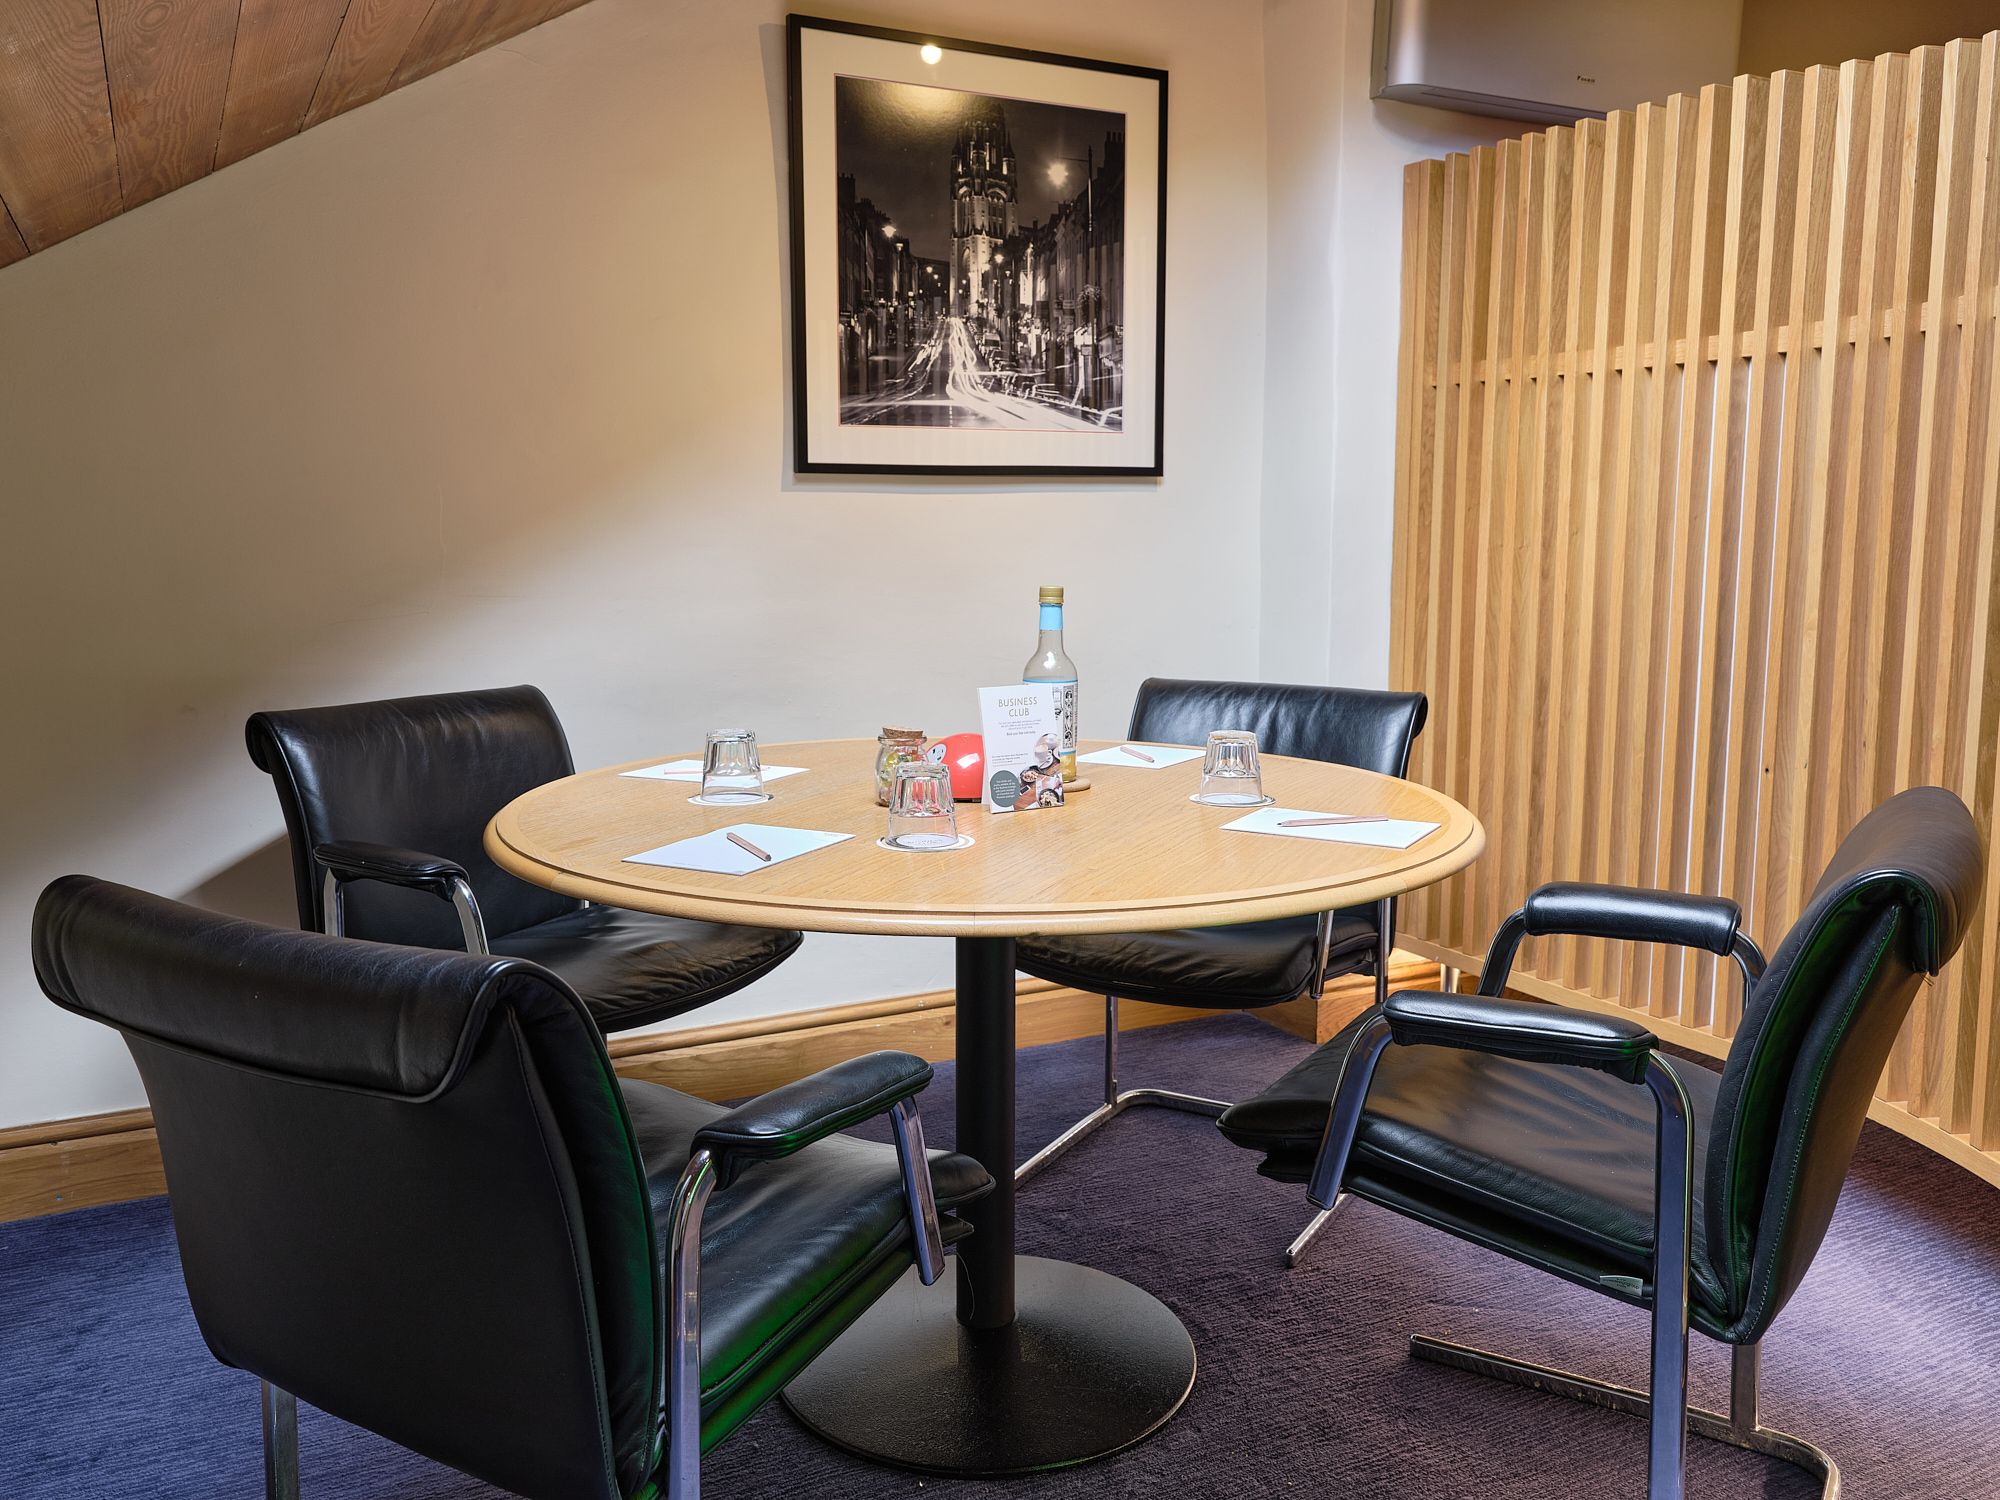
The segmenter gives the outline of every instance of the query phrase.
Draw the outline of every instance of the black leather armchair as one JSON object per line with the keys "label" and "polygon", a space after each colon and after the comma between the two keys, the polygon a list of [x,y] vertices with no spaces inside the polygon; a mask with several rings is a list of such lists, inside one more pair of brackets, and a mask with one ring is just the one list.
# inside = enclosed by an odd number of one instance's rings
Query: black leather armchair
{"label": "black leather armchair", "polygon": [[[1118,1074],[1118,1001],[1124,998],[1197,1008],[1255,1008],[1320,994],[1328,977],[1372,969],[1384,997],[1394,929],[1393,902],[1308,916],[1211,928],[1129,934],[1022,938],[1017,944],[1017,966],[1033,976],[1106,996],[1104,1097],[1101,1104],[1026,1160],[1016,1173],[1023,1183],[1117,1115],[1134,1106],[1168,1107],[1215,1117],[1228,1102],[1167,1089],[1120,1089]],[[1311,758],[1402,777],[1428,709],[1424,694],[1313,686],[1152,678],[1142,683],[1131,714],[1131,740],[1199,746],[1217,728],[1251,729],[1266,753]],[[1302,1255],[1322,1221],[1316,1219],[1287,1252],[1288,1263]]]}
{"label": "black leather armchair", "polygon": [[[296,1500],[298,1398],[529,1500],[697,1500],[701,1453],[735,1429],[912,1267],[934,1281],[946,1247],[968,1231],[954,1212],[993,1187],[975,1161],[925,1150],[914,1100],[932,1072],[920,1059],[890,1052],[854,1059],[731,1111],[613,1073],[600,1034],[577,996],[553,974],[521,959],[396,947],[275,928],[204,912],[120,886],[71,875],[45,890],[33,920],[35,973],[55,1003],[122,1032],[153,1106],[190,1302],[213,1354],[264,1380],[267,1497]],[[894,1117],[896,1148],[833,1134],[882,1112]]]}
{"label": "black leather armchair", "polygon": [[253,714],[245,728],[251,758],[275,781],[289,834],[301,927],[386,942],[525,957],[556,971],[581,996],[601,1030],[612,1032],[669,1018],[734,992],[777,967],[801,945],[799,932],[689,921],[594,905],[530,885],[502,871],[484,852],[483,833],[489,819],[520,793],[574,772],[566,737],[546,697],[536,687],[522,687]]}
{"label": "black leather armchair", "polygon": [[[1227,1110],[1218,1123],[1230,1140],[1265,1154],[1264,1175],[1308,1183],[1310,1200],[1327,1210],[1343,1195],[1359,1196],[1651,1313],[1650,1392],[1641,1393],[1419,1335],[1413,1355],[1650,1418],[1650,1500],[1682,1500],[1686,1430],[1782,1458],[1821,1478],[1825,1497],[1838,1495],[1838,1466],[1816,1445],[1760,1425],[1757,1391],[1762,1339],[1804,1277],[1829,1224],[1875,1085],[1915,993],[1956,953],[1980,895],[1984,857],[1970,813],[1950,791],[1920,787],[1889,799],[1849,832],[1768,968],[1727,899],[1564,884],[1540,888],[1495,934],[1476,995],[1399,993],[1363,1016],[1259,1096]],[[1749,986],[1743,1018],[1721,1073],[1665,1057],[1641,1019],[1501,998],[1519,942],[1542,932],[1679,944],[1735,957]],[[1687,1407],[1687,1339],[1689,1324],[1734,1350],[1728,1416]]]}

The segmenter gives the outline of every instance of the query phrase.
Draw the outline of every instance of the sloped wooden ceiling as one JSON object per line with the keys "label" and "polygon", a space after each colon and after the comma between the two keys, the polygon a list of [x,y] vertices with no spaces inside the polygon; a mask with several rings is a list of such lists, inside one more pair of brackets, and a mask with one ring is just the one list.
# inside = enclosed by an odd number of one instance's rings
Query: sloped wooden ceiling
{"label": "sloped wooden ceiling", "polygon": [[576,7],[584,0],[0,0],[0,268]]}

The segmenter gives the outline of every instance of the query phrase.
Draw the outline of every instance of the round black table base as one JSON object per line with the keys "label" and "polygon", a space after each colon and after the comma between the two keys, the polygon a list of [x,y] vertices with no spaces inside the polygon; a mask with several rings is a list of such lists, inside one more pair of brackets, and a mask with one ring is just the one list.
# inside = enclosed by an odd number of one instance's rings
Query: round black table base
{"label": "round black table base", "polygon": [[1004,1476],[1072,1465],[1113,1454],[1149,1435],[1180,1407],[1193,1386],[1197,1355],[1186,1328],[1160,1301],[1127,1281],[1078,1265],[1022,1255],[1015,1260],[1016,1319],[994,1331],[972,1331],[958,1323],[952,1273],[927,1290],[910,1273],[786,1388],[782,1400],[809,1429],[838,1446],[870,1459],[920,1471],[965,1476]]}

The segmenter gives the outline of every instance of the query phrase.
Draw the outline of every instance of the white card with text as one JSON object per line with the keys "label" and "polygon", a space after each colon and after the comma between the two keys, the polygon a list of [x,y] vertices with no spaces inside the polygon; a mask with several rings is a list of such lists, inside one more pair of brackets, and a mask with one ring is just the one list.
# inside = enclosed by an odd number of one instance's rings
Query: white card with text
{"label": "white card with text", "polygon": [[1064,791],[1059,750],[1062,726],[1055,685],[1026,683],[978,690],[984,746],[984,787],[986,807],[993,813],[1063,805]]}

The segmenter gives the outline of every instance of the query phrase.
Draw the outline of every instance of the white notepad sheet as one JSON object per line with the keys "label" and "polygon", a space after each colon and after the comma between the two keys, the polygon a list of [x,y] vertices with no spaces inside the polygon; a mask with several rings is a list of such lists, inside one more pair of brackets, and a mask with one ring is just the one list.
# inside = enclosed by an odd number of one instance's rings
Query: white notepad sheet
{"label": "white notepad sheet", "polygon": [[[622,772],[622,776],[644,779],[655,779],[698,784],[701,780],[702,762],[697,759],[684,759]],[[783,766],[763,766],[762,771],[764,780],[768,782],[803,773],[807,768]]]}
{"label": "white notepad sheet", "polygon": [[[626,862],[739,876],[767,869],[786,861],[850,839],[854,835],[752,823],[739,823],[681,840],[625,858]],[[768,864],[726,838],[732,831],[772,856]]]}
{"label": "white notepad sheet", "polygon": [[1349,844],[1400,849],[1406,849],[1441,826],[1435,822],[1395,819],[1378,822],[1289,828],[1276,826],[1281,822],[1292,819],[1343,815],[1335,812],[1271,806],[1260,809],[1224,825],[1224,829]]}
{"label": "white notepad sheet", "polygon": [[1205,752],[1202,748],[1135,745],[1131,747],[1153,757],[1152,763],[1124,753],[1122,747],[1079,755],[1077,759],[1081,763],[1121,766],[1143,770],[1155,770],[1201,758]]}

